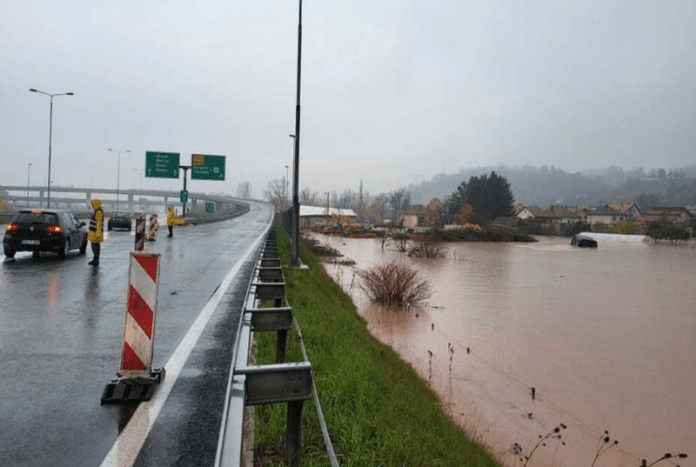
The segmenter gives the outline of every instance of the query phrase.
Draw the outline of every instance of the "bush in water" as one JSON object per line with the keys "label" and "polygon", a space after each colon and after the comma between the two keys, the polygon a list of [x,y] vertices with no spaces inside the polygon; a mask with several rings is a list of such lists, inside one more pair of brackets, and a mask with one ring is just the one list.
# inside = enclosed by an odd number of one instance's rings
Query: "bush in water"
{"label": "bush in water", "polygon": [[378,264],[367,270],[359,270],[357,273],[361,280],[360,287],[373,302],[391,305],[413,305],[428,297],[430,288],[427,280],[420,277],[418,271],[407,265],[395,263]]}

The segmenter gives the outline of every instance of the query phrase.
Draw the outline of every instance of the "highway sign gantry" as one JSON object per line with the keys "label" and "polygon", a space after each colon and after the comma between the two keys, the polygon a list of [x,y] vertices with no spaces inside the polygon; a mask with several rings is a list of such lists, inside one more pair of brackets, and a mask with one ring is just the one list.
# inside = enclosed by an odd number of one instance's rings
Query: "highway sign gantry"
{"label": "highway sign gantry", "polygon": [[175,153],[146,151],[146,167],[145,176],[155,178],[173,178],[178,179],[179,177],[180,153]]}

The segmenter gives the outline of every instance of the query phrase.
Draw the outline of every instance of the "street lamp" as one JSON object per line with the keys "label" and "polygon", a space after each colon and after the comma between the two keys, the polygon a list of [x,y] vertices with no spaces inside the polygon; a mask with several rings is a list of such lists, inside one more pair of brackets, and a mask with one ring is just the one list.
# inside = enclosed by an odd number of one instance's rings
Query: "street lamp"
{"label": "street lamp", "polygon": [[286,168],[285,188],[285,200],[287,203],[289,195],[288,191],[289,181],[289,166],[287,165],[283,166]]}
{"label": "street lamp", "polygon": [[326,193],[327,199],[327,217],[329,214],[329,209],[330,211],[329,202],[329,194],[331,193],[327,192],[324,192],[325,195]]}
{"label": "street lamp", "polygon": [[28,169],[27,194],[27,198],[26,202],[27,208],[29,205],[29,198],[30,180],[30,169],[33,164],[32,163],[28,163]]}
{"label": "street lamp", "polygon": [[293,231],[291,249],[291,261],[293,266],[299,266],[299,213],[300,209],[299,202],[299,169],[300,147],[300,120],[301,110],[300,101],[301,79],[302,23],[302,0],[299,0],[298,29],[297,56],[297,80],[295,118],[294,145],[293,176],[293,222],[292,227]]}
{"label": "street lamp", "polygon": [[29,91],[46,95],[50,97],[50,108],[49,131],[49,152],[48,163],[47,204],[47,208],[50,208],[50,195],[51,163],[52,141],[52,124],[53,102],[53,97],[56,96],[69,95],[71,96],[75,94],[71,92],[54,94],[47,93],[33,88]]}
{"label": "street lamp", "polygon": [[118,155],[117,177],[117,191],[116,206],[116,210],[120,209],[119,208],[119,200],[120,172],[120,159],[121,153],[129,153],[130,151],[131,150],[126,150],[120,151],[109,148],[108,150],[111,152],[116,152]]}

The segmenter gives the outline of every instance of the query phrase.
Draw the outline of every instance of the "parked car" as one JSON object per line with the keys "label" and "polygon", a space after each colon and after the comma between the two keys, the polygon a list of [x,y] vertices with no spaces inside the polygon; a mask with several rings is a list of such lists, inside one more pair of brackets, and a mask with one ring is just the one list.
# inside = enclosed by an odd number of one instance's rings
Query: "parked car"
{"label": "parked car", "polygon": [[131,218],[130,213],[126,212],[112,212],[107,222],[107,226],[108,232],[115,228],[124,228],[130,231],[131,229]]}
{"label": "parked car", "polygon": [[80,254],[85,254],[87,246],[87,230],[84,222],[76,219],[70,211],[51,209],[36,209],[32,210],[26,209],[18,212],[7,226],[3,240],[4,255],[11,258],[19,251],[32,251],[35,258],[39,256],[41,252],[55,252],[62,259],[66,258],[70,250],[79,249]]}

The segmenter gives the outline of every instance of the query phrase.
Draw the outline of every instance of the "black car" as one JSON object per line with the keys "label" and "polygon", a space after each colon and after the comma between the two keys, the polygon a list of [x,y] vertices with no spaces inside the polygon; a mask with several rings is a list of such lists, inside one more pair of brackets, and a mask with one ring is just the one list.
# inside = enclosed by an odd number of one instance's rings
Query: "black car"
{"label": "black car", "polygon": [[39,256],[41,251],[54,252],[62,259],[66,258],[70,250],[79,249],[80,254],[85,254],[87,246],[87,231],[85,227],[85,223],[76,219],[70,211],[51,209],[38,209],[30,210],[26,209],[18,212],[7,226],[3,241],[4,255],[12,259],[17,251],[32,251],[35,258]]}
{"label": "black car", "polygon": [[112,212],[107,222],[107,229],[110,231],[115,228],[124,228],[130,231],[131,229],[131,218],[130,213],[126,212]]}

